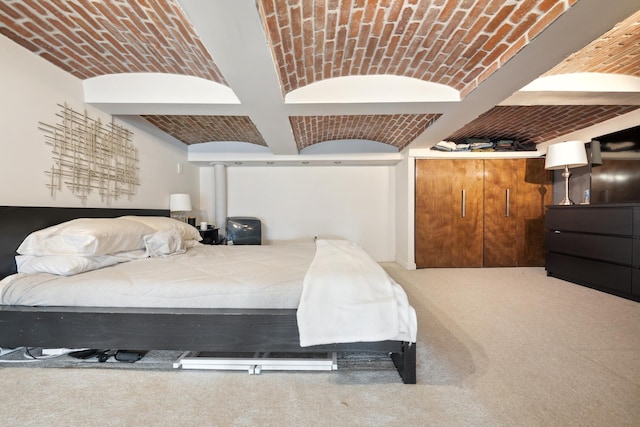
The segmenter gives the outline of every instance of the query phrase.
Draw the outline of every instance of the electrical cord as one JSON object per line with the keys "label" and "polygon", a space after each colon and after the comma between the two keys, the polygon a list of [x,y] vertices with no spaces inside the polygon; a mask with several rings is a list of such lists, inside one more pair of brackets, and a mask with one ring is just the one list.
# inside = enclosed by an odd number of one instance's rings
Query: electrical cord
{"label": "electrical cord", "polygon": [[[141,359],[147,351],[123,351],[108,349],[68,349],[59,353],[42,356],[33,354],[33,350],[40,347],[19,347],[11,350],[12,353],[18,350],[23,350],[23,355],[24,359],[11,359],[7,360],[0,358],[0,364],[7,363],[17,363],[34,362],[52,359],[62,356],[69,356],[78,359],[83,359],[96,358],[98,362],[104,363],[112,357],[119,362],[134,362]],[[4,353],[9,354],[10,352]]]}
{"label": "electrical cord", "polygon": [[[55,358],[67,354],[67,353],[54,354],[45,356],[34,356],[31,352],[30,348],[29,347],[25,347],[25,354],[31,358],[31,359],[40,360],[45,360]],[[35,347],[31,349],[35,349],[37,347]]]}
{"label": "electrical cord", "polygon": [[21,347],[13,348],[4,348],[0,347],[0,357],[14,352],[20,349],[21,349]]}
{"label": "electrical cord", "polygon": [[25,363],[36,362],[53,358],[60,356],[64,354],[58,354],[47,356],[36,356],[32,354],[32,350],[36,347],[31,348],[25,347],[19,347],[15,349],[14,348],[14,352],[18,350],[23,350],[24,354],[23,355],[24,359],[14,359],[6,360],[0,359],[0,364],[11,363]]}

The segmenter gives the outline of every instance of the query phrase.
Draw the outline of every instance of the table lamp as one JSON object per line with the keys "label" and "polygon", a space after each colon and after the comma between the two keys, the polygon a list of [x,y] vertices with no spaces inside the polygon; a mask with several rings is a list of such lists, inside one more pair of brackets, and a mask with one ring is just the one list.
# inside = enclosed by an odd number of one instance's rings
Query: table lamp
{"label": "table lamp", "polygon": [[189,194],[170,194],[170,204],[169,208],[171,212],[177,212],[176,218],[186,223],[186,216],[185,212],[188,212],[192,210],[191,200]]}
{"label": "table lamp", "polygon": [[559,203],[559,205],[572,205],[573,203],[569,197],[569,179],[570,175],[569,168],[577,167],[587,165],[588,161],[586,152],[585,145],[582,141],[567,141],[548,146],[545,164],[545,169],[550,170],[564,169],[562,176],[565,180],[565,197]]}

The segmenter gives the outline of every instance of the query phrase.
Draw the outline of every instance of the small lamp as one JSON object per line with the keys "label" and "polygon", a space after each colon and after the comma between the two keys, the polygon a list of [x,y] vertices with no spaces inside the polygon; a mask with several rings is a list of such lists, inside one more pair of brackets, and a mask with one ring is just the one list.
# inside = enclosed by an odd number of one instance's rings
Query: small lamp
{"label": "small lamp", "polygon": [[565,180],[565,198],[560,201],[559,205],[572,205],[573,203],[569,197],[569,179],[570,175],[569,168],[587,165],[588,161],[586,152],[585,145],[582,141],[567,141],[561,143],[550,145],[547,150],[545,165],[545,169],[551,170],[564,169],[562,176]]}
{"label": "small lamp", "polygon": [[169,208],[171,212],[177,212],[177,219],[178,219],[184,222],[186,217],[185,213],[192,210],[191,200],[189,194],[171,194],[170,199]]}

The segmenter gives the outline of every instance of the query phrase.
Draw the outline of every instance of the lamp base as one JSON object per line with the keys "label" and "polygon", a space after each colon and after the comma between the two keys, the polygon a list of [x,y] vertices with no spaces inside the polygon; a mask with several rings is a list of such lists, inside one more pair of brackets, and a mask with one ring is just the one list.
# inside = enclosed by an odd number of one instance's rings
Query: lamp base
{"label": "lamp base", "polygon": [[565,181],[565,196],[559,203],[559,205],[573,205],[574,203],[570,200],[569,195],[569,178],[571,174],[569,170],[567,165],[566,164],[563,172],[562,175]]}
{"label": "lamp base", "polygon": [[172,217],[172,218],[182,222],[187,222],[187,217],[186,213],[181,211],[177,211],[176,214],[170,216]]}

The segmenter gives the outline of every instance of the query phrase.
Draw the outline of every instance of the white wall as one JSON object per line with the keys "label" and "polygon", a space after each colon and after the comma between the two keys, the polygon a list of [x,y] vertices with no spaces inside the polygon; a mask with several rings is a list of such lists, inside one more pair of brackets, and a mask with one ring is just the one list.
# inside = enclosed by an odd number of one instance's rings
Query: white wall
{"label": "white wall", "polygon": [[[60,120],[54,115],[61,110],[57,104],[69,104],[73,109],[82,113],[86,110],[89,116],[107,122],[111,121],[111,116],[85,104],[83,100],[82,81],[63,71],[6,38],[0,36],[0,93],[2,97],[0,103],[0,205],[46,206],[82,206],[82,201],[65,188],[52,198],[50,190],[45,186],[49,179],[45,173],[53,164],[51,147],[44,142],[44,133],[38,129],[38,122],[54,125]],[[133,141],[139,152],[140,184],[137,195],[130,200],[126,197],[110,203],[110,207],[139,208],[168,208],[169,193],[184,192],[191,194],[197,210],[199,187],[199,172],[197,167],[187,163],[187,147],[173,142],[163,140],[129,124],[116,121],[134,132]],[[91,194],[85,206],[92,207],[107,207],[98,194]],[[177,173],[177,162],[183,165],[182,175]]]}
{"label": "white wall", "polygon": [[[227,167],[227,216],[251,216],[261,218],[263,225],[263,238],[267,244],[293,240],[312,241],[314,234],[321,238],[340,238],[352,240],[358,243],[377,261],[393,261],[395,256],[395,168],[391,166],[325,166],[315,167],[278,166],[272,167]],[[201,173],[202,205],[207,206],[214,200],[212,168],[203,168]]]}

